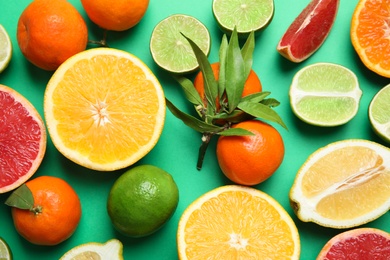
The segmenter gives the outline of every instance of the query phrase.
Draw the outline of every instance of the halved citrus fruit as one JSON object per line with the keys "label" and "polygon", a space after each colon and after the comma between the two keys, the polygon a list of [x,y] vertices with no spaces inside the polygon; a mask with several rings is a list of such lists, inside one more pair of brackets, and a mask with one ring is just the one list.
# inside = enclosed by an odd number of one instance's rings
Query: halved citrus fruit
{"label": "halved citrus fruit", "polygon": [[236,185],[228,185],[213,189],[195,200],[184,212],[180,219],[177,234],[179,259],[299,259],[300,251],[300,238],[295,224],[289,215],[279,203],[267,194],[254,188]]}
{"label": "halved citrus fruit", "polygon": [[36,172],[44,157],[46,149],[47,137],[44,123],[40,115],[34,106],[23,96],[18,92],[4,85],[0,85],[0,155],[0,193],[4,193],[12,190],[24,183]]}
{"label": "halved citrus fruit", "polygon": [[305,222],[314,222],[325,227],[340,228],[348,228],[358,226],[374,220],[390,210],[390,149],[375,142],[357,139],[352,139],[332,143],[315,151],[305,162],[298,172],[290,192],[291,204],[299,219]]}
{"label": "halved citrus fruit", "polygon": [[95,48],[76,54],[61,65],[52,76],[46,88],[44,99],[44,111],[49,133],[56,148],[66,157],[78,164],[91,169],[103,171],[112,171],[130,166],[145,156],[156,144],[161,134],[165,119],[165,99],[163,90],[158,80],[148,67],[138,58],[128,52],[109,48]]}
{"label": "halved citrus fruit", "polygon": [[13,258],[12,256],[12,252],[9,246],[5,240],[3,240],[0,236],[0,259],[5,260],[12,260]]}
{"label": "halved citrus fruit", "polygon": [[338,260],[343,259],[366,260],[370,259],[385,260],[390,259],[390,234],[379,229],[373,228],[358,228],[343,232],[335,236],[326,243],[318,255],[317,260]]}
{"label": "halved citrus fruit", "polygon": [[350,70],[338,64],[326,63],[316,63],[303,68],[295,74],[291,84],[289,94],[291,107],[295,115],[303,121],[312,125],[328,127],[341,125],[347,123],[357,114],[362,93],[356,75]]}
{"label": "halved citrus fruit", "polygon": [[195,71],[199,66],[198,62],[189,42],[184,38],[183,34],[197,44],[202,51],[207,55],[209,54],[211,46],[211,38],[208,30],[204,24],[194,17],[192,16],[181,14],[174,14],[167,17],[158,23],[153,30],[150,41],[150,49],[152,57],[158,66],[172,73],[183,74]]}
{"label": "halved citrus fruit", "polygon": [[123,245],[120,240],[115,239],[111,239],[104,243],[91,242],[80,245],[73,248],[64,254],[59,260],[75,260],[98,259],[122,260],[123,260]]}
{"label": "halved citrus fruit", "polygon": [[309,57],[321,47],[329,34],[336,18],[339,4],[339,0],[314,0],[309,2],[309,3],[292,23],[288,28],[277,45],[277,51],[284,57],[293,62],[301,62]]}
{"label": "halved citrus fruit", "polygon": [[272,20],[274,13],[274,0],[213,0],[212,8],[213,14],[222,31],[231,34],[235,27],[239,36],[244,36],[253,31],[258,31],[266,27]]}
{"label": "halved citrus fruit", "polygon": [[376,134],[384,140],[390,143],[390,105],[389,107],[390,101],[390,84],[378,91],[376,95],[372,99],[369,106],[369,119],[372,126]]}
{"label": "halved citrus fruit", "polygon": [[350,32],[351,41],[354,48],[364,65],[373,72],[385,77],[390,77],[390,53],[389,22],[390,16],[389,1],[360,0],[355,9],[352,18]]}
{"label": "halved citrus fruit", "polygon": [[4,27],[0,24],[0,72],[2,72],[8,65],[11,59],[12,55],[12,44],[9,36],[7,32]]}

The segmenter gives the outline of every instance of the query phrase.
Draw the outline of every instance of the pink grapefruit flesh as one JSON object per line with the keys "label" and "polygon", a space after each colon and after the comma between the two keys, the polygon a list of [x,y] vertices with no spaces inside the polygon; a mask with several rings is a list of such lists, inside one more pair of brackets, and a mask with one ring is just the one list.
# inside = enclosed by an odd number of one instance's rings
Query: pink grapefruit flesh
{"label": "pink grapefruit flesh", "polygon": [[0,84],[0,193],[4,193],[12,190],[18,187],[28,180],[36,171],[40,165],[45,154],[47,138],[44,123],[40,115],[32,104],[24,97],[19,93],[12,89]]}
{"label": "pink grapefruit flesh", "polygon": [[319,49],[327,37],[335,21],[339,4],[339,0],[312,0],[302,11],[285,32],[277,46],[277,51],[283,56],[289,60],[297,63],[309,58],[313,53]]}
{"label": "pink grapefruit flesh", "polygon": [[390,234],[381,230],[373,228],[357,228],[338,234],[328,241],[318,255],[317,260],[336,260],[343,259],[366,260],[370,259],[385,260],[390,259]]}

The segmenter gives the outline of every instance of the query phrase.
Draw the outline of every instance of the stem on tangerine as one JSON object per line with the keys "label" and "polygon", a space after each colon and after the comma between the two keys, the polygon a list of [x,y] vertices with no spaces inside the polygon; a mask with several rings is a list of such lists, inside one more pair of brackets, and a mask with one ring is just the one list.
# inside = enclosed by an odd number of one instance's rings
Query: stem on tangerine
{"label": "stem on tangerine", "polygon": [[29,210],[32,212],[36,215],[39,215],[37,214],[42,213],[42,206],[38,205],[38,206],[33,207]]}

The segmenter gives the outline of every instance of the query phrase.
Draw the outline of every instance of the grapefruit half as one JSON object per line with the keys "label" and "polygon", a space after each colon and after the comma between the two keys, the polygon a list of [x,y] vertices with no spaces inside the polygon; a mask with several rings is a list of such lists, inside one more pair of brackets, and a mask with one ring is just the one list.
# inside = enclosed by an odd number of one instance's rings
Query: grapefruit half
{"label": "grapefruit half", "polygon": [[4,193],[12,190],[18,187],[28,180],[36,171],[40,165],[44,156],[46,149],[47,137],[44,123],[40,115],[32,104],[26,98],[16,91],[4,85],[0,85],[0,193]]}
{"label": "grapefruit half", "polygon": [[278,44],[277,49],[279,53],[290,61],[298,63],[310,57],[313,53],[319,49],[327,37],[335,21],[339,4],[339,0],[312,0],[302,11],[285,32]]}

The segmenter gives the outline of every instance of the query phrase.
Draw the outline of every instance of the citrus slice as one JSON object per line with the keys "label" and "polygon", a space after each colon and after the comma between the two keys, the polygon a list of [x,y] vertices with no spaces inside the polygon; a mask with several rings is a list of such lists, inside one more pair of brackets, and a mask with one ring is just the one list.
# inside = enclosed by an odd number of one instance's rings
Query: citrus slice
{"label": "citrus slice", "polygon": [[258,31],[266,27],[272,20],[274,13],[274,0],[213,0],[212,8],[213,14],[218,24],[223,31],[231,34],[235,27],[239,35],[246,35],[253,31]]}
{"label": "citrus slice", "polygon": [[29,179],[38,169],[45,155],[47,139],[45,127],[44,123],[40,115],[34,106],[23,96],[18,92],[4,85],[0,85],[0,155],[0,194],[10,191],[18,187]]}
{"label": "citrus slice", "polygon": [[388,6],[389,5],[388,1],[360,0],[357,5],[352,16],[350,35],[353,47],[361,60],[366,67],[372,71],[384,77],[390,77],[390,47],[389,28],[390,10]]}
{"label": "citrus slice", "polygon": [[115,239],[111,239],[104,243],[100,243],[92,242],[83,244],[75,247],[70,250],[63,255],[59,260],[74,260],[97,259],[102,259],[119,260],[123,260],[123,245],[119,240]]}
{"label": "citrus slice", "polygon": [[157,65],[170,72],[179,74],[183,74],[195,71],[199,66],[198,62],[189,42],[184,37],[182,34],[194,41],[205,54],[208,55],[210,51],[211,43],[210,35],[208,29],[197,19],[189,15],[177,14],[169,16],[158,23],[153,30],[150,41],[150,50],[153,58]]}
{"label": "citrus slice", "polygon": [[48,131],[55,146],[63,155],[78,164],[91,169],[103,171],[112,171],[130,166],[145,156],[156,144],[161,134],[165,119],[165,99],[162,87],[153,73],[140,59],[129,53],[120,50],[108,48],[94,48],[74,55],[60,66],[49,81],[44,95],[44,110]]}
{"label": "citrus slice", "polygon": [[281,205],[269,195],[254,188],[235,185],[228,185],[216,188],[206,193],[193,202],[184,212],[180,219],[177,234],[178,252],[180,260],[189,259],[299,259],[300,251],[300,238],[294,222]]}
{"label": "citrus slice", "polygon": [[384,231],[374,228],[358,228],[343,232],[335,236],[326,243],[319,254],[316,260],[335,260],[346,259],[363,260],[374,259],[383,260],[390,259],[390,234]]}
{"label": "citrus slice", "polygon": [[321,47],[329,34],[336,18],[339,4],[339,0],[312,0],[308,4],[291,24],[283,35],[277,46],[277,51],[284,57],[293,62],[301,62],[307,59]]}
{"label": "citrus slice", "polygon": [[332,143],[315,151],[305,162],[298,172],[290,192],[291,205],[299,218],[305,222],[314,222],[322,226],[336,228],[349,228],[364,224],[376,219],[387,212],[390,208],[390,149],[377,143],[365,140],[351,139]]}
{"label": "citrus slice", "polygon": [[390,143],[390,105],[389,107],[390,101],[390,84],[383,88],[375,95],[370,103],[369,108],[369,119],[372,126],[375,132],[384,140]]}
{"label": "citrus slice", "polygon": [[1,237],[0,239],[0,259],[3,260],[12,260],[12,252],[5,240],[4,241]]}
{"label": "citrus slice", "polygon": [[328,63],[317,63],[305,67],[296,73],[292,81],[289,94],[290,98],[290,104],[295,115],[306,123],[318,126],[335,126],[344,124],[351,120],[357,113],[362,93],[356,75],[348,69],[340,65]]}
{"label": "citrus slice", "polygon": [[9,36],[7,32],[4,27],[0,24],[0,73],[7,67],[11,59],[12,55],[12,44]]}

